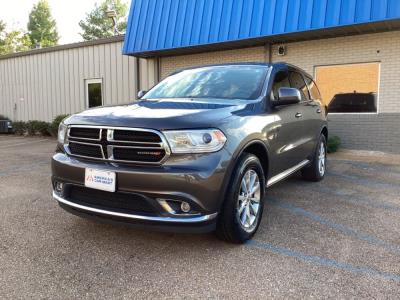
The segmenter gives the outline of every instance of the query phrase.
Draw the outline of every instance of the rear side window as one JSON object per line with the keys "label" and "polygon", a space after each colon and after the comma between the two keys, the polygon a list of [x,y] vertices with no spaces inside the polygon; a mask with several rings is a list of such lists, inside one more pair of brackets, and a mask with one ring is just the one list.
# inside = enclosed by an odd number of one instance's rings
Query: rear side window
{"label": "rear side window", "polygon": [[310,78],[306,76],[305,78],[310,94],[312,100],[321,100],[321,96],[317,86],[316,85],[314,81]]}
{"label": "rear side window", "polygon": [[292,87],[297,89],[300,91],[302,99],[302,101],[306,101],[310,99],[307,86],[302,75],[300,73],[296,72],[290,72],[289,74],[289,78],[291,86]]}
{"label": "rear side window", "polygon": [[290,85],[288,72],[286,71],[280,71],[278,72],[277,72],[274,78],[274,80],[271,93],[272,99],[277,100],[279,99],[278,94],[279,88],[284,87],[291,87]]}

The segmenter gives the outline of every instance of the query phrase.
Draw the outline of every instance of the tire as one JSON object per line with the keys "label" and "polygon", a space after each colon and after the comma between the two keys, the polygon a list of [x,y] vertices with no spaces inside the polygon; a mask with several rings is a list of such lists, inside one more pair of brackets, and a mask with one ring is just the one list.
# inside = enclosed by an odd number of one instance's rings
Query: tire
{"label": "tire", "polygon": [[305,180],[317,182],[322,180],[324,178],[326,171],[326,164],[327,158],[326,160],[327,147],[325,135],[321,134],[315,151],[310,164],[306,167],[302,169],[302,176]]}
{"label": "tire", "polygon": [[[234,243],[243,243],[252,238],[256,232],[261,221],[263,210],[263,200],[265,192],[265,178],[262,166],[258,158],[252,154],[244,153],[240,158],[232,174],[220,215],[218,219],[216,233],[219,238],[226,241]],[[250,182],[254,182],[253,186],[252,193],[246,193],[247,189],[252,186]],[[257,179],[259,183],[257,188]]]}

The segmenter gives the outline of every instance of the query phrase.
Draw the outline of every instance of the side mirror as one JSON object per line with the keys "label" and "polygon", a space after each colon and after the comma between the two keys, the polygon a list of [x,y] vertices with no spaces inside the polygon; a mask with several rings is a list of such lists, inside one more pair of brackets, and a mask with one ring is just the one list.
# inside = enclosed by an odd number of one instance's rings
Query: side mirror
{"label": "side mirror", "polygon": [[144,90],[140,90],[137,95],[138,99],[140,99],[148,92]]}
{"label": "side mirror", "polygon": [[284,105],[293,104],[299,103],[301,100],[301,95],[299,90],[295,88],[281,87],[278,91],[278,100],[273,101],[273,105],[276,106]]}

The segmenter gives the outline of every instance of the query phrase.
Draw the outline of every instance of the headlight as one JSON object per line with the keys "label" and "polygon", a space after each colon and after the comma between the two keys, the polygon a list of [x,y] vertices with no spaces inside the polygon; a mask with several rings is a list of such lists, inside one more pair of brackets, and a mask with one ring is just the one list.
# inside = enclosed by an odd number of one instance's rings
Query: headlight
{"label": "headlight", "polygon": [[67,130],[67,126],[65,124],[61,123],[60,123],[58,131],[58,143],[63,144],[64,144],[66,134]]}
{"label": "headlight", "polygon": [[163,132],[167,139],[171,148],[172,153],[204,153],[215,152],[221,149],[224,145],[226,141],[226,137],[220,130],[216,129],[205,129],[203,130],[189,130],[167,131]]}

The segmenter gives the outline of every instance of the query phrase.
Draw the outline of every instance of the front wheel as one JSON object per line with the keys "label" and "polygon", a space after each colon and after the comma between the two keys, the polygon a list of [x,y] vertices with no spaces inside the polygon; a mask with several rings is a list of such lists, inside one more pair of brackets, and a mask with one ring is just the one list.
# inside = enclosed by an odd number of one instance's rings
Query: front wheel
{"label": "front wheel", "polygon": [[263,207],[263,201],[265,186],[265,179],[263,169],[259,160],[255,155],[245,153],[240,159],[233,173],[221,213],[218,220],[217,229],[217,236],[222,239],[230,242],[239,243],[243,243],[251,238],[257,230],[262,217]]}
{"label": "front wheel", "polygon": [[326,140],[325,136],[322,133],[321,135],[318,142],[316,150],[314,154],[311,162],[310,165],[302,169],[302,175],[304,179],[311,181],[319,181],[323,179],[326,171],[326,160],[327,162],[326,155],[326,148],[327,150]]}

